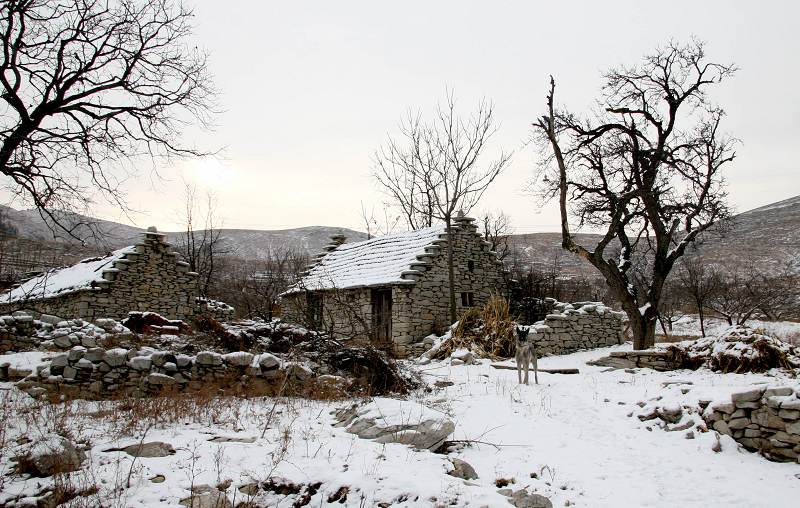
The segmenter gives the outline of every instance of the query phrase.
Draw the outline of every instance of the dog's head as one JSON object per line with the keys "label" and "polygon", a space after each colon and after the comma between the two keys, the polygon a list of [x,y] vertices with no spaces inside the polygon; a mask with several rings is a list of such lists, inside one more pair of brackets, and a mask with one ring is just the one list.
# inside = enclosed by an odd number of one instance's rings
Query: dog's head
{"label": "dog's head", "polygon": [[517,337],[518,342],[525,342],[527,339],[529,332],[530,328],[527,326],[516,326],[515,329]]}

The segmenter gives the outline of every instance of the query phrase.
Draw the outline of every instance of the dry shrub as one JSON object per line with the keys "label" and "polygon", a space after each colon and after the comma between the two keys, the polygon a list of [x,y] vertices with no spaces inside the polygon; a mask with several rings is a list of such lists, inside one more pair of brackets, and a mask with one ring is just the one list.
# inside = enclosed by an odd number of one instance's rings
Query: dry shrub
{"label": "dry shrub", "polygon": [[483,357],[492,358],[507,358],[513,356],[515,349],[515,340],[514,329],[516,324],[510,313],[510,308],[507,300],[499,296],[492,296],[482,308],[470,308],[461,317],[451,336],[441,344],[433,358],[446,358],[454,351],[461,348],[466,348]]}

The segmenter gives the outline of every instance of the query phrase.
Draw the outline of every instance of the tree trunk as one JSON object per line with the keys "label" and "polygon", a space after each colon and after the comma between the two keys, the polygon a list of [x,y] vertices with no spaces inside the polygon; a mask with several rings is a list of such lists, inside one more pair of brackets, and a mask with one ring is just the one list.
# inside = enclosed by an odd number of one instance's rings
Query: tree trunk
{"label": "tree trunk", "polygon": [[704,323],[704,315],[703,306],[699,304],[696,306],[698,307],[698,311],[700,324],[701,332],[701,336],[704,337],[706,336],[705,332]]}
{"label": "tree trunk", "polygon": [[639,309],[637,303],[629,293],[625,292],[617,297],[622,302],[622,306],[628,316],[630,328],[633,336],[633,350],[640,350],[648,349],[654,346],[655,342],[655,334],[658,324],[657,314],[652,306],[648,307],[643,316]]}
{"label": "tree trunk", "polygon": [[456,320],[456,304],[454,282],[453,243],[454,236],[452,232],[451,220],[449,216],[445,218],[445,220],[447,231],[447,253],[448,275],[449,306],[450,318],[450,322],[452,325]]}

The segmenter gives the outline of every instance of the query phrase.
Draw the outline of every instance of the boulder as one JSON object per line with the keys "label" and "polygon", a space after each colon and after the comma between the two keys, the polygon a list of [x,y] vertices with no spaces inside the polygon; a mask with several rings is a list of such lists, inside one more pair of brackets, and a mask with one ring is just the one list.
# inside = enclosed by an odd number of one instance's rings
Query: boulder
{"label": "boulder", "polygon": [[16,457],[17,469],[22,472],[42,477],[51,476],[57,473],[65,473],[79,470],[86,454],[63,436],[51,435],[44,439],[26,446]]}
{"label": "boulder", "polygon": [[478,475],[472,466],[467,462],[457,458],[451,458],[450,460],[453,466],[453,470],[449,471],[447,474],[451,476],[463,479],[468,480],[478,479]]}

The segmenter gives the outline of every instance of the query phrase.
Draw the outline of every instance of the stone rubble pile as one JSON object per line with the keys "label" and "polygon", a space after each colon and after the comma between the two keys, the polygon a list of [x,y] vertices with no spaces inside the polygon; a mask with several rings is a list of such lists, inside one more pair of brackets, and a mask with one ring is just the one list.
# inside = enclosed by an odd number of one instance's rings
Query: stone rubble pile
{"label": "stone rubble pile", "polygon": [[73,319],[67,320],[56,316],[41,314],[37,319],[27,313],[19,311],[9,315],[0,316],[0,353],[36,350],[69,349],[74,346],[95,347],[110,334],[122,337],[130,337],[132,332],[113,319],[98,318],[93,323],[80,319]]}
{"label": "stone rubble pile", "polygon": [[800,464],[800,385],[793,387],[755,387],[747,391],[733,394],[730,402],[720,402],[709,404],[702,415],[708,426],[722,434],[728,435],[749,450],[758,452],[771,460],[780,461],[796,461]]}
{"label": "stone rubble pile", "polygon": [[658,344],[655,348],[648,350],[611,352],[608,356],[586,363],[590,365],[611,367],[616,369],[637,368],[649,368],[659,371],[706,368],[716,372],[765,372],[771,369],[779,369],[800,371],[800,348],[770,336],[762,334],[746,326],[734,326],[714,337],[709,337],[672,344]]}

